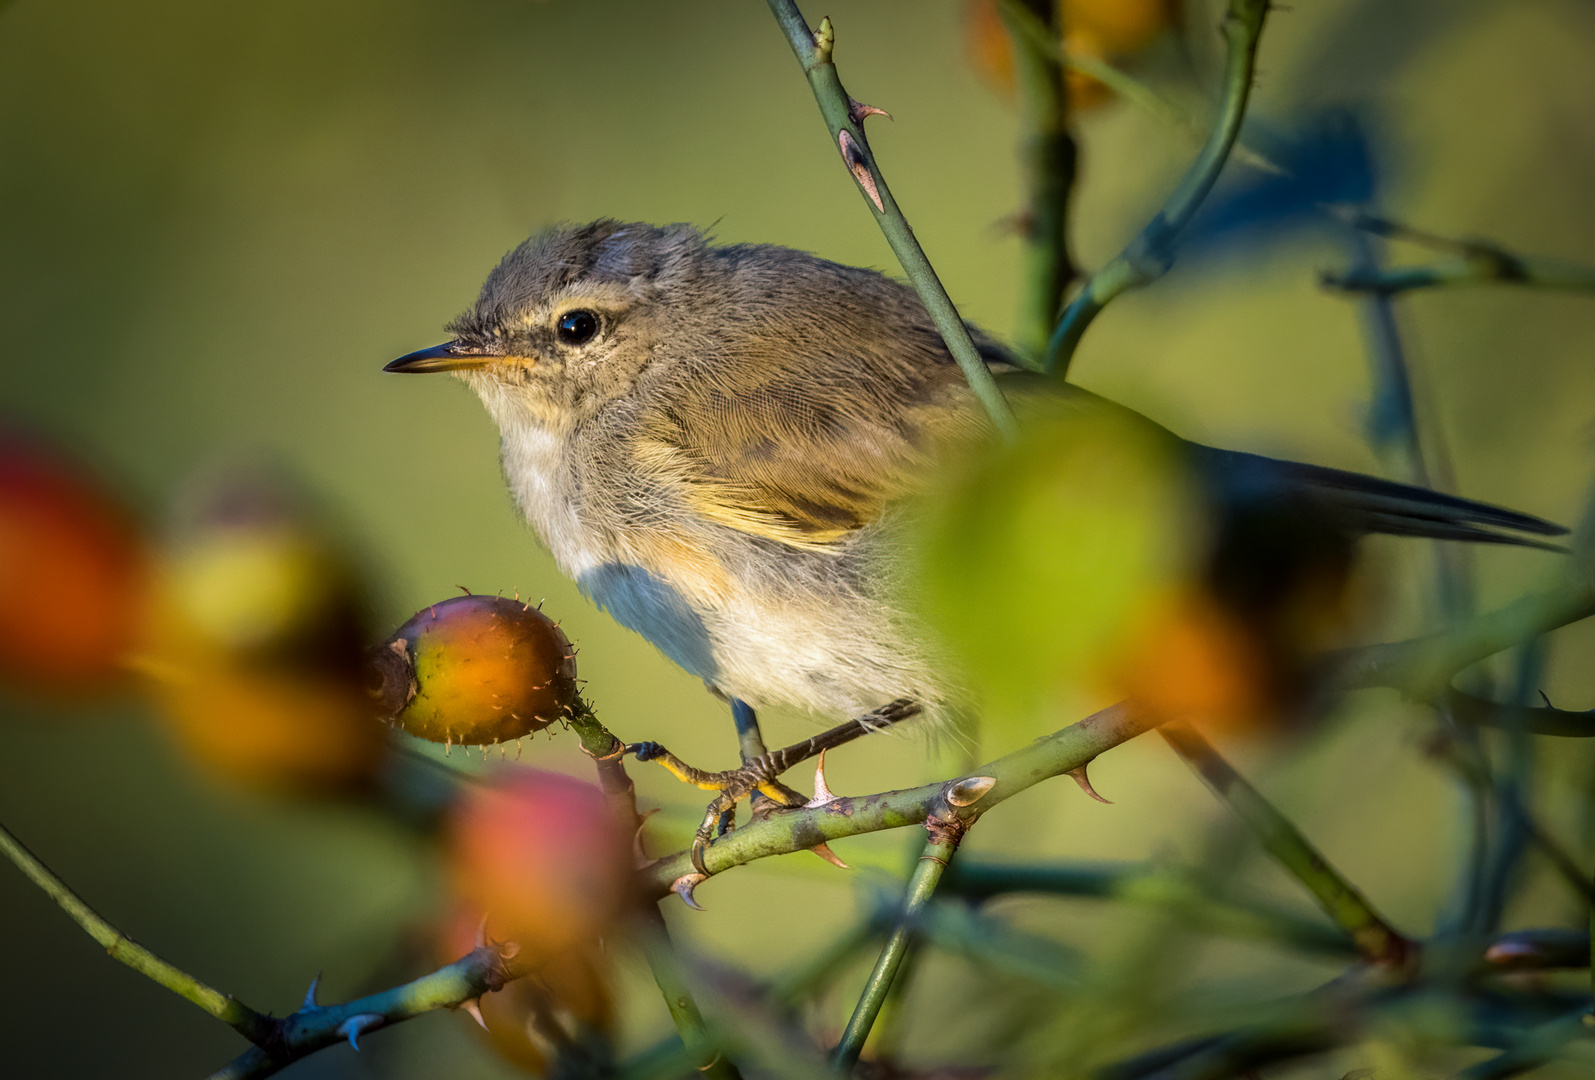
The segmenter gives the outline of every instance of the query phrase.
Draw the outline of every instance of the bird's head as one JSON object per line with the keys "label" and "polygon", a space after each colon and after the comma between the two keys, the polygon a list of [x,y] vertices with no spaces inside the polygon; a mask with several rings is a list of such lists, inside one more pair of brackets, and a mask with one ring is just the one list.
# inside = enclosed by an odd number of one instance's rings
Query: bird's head
{"label": "bird's head", "polygon": [[390,361],[384,370],[405,373],[454,372],[473,387],[502,427],[525,423],[554,427],[569,426],[631,390],[652,359],[667,317],[681,308],[681,297],[702,291],[693,284],[702,276],[706,249],[701,232],[687,225],[657,226],[602,220],[587,224],[554,226],[516,247],[491,272],[473,306],[449,325],[452,340]]}

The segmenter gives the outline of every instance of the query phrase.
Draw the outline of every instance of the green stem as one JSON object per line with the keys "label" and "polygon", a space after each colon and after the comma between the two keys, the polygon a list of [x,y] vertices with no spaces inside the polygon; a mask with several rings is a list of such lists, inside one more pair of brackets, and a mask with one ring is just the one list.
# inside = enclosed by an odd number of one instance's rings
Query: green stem
{"label": "green stem", "polygon": [[1549,588],[1523,596],[1507,606],[1448,627],[1435,633],[1401,642],[1347,649],[1328,659],[1328,669],[1335,671],[1343,689],[1386,687],[1396,689],[1415,701],[1435,701],[1449,693],[1453,678],[1471,665],[1569,624],[1595,615],[1595,494],[1591,495],[1570,543],[1570,558],[1556,573]]}
{"label": "green stem", "polygon": [[1519,255],[1491,241],[1444,237],[1383,218],[1359,208],[1343,208],[1337,215],[1352,227],[1372,235],[1409,242],[1456,255],[1454,259],[1430,265],[1386,269],[1362,264],[1341,273],[1325,273],[1320,277],[1324,286],[1345,291],[1391,295],[1415,289],[1489,283],[1513,284],[1558,290],[1595,291],[1595,268],[1551,258]]}
{"label": "green stem", "polygon": [[119,932],[90,907],[57,877],[8,830],[0,825],[0,850],[32,881],[48,895],[113,958],[186,999],[231,1026],[255,1043],[268,1036],[272,1022],[229,996],[225,995],[157,956]]}
{"label": "green stem", "polygon": [[780,1007],[795,1008],[810,1000],[864,949],[883,932],[889,923],[877,915],[855,923],[819,952],[796,968],[773,981],[770,986],[770,999]]}
{"label": "green stem", "polygon": [[863,116],[843,87],[831,58],[835,34],[827,17],[817,33],[812,32],[793,0],[768,0],[769,7],[780,25],[809,82],[832,138],[910,282],[915,288],[947,346],[998,431],[1011,440],[1018,432],[1013,414],[976,347],[964,323],[893,198],[864,135]]}
{"label": "green stem", "polygon": [[1010,893],[1033,893],[1106,899],[1177,911],[1199,929],[1241,938],[1270,941],[1316,953],[1344,955],[1351,950],[1351,941],[1342,931],[1319,920],[1261,903],[1212,897],[1181,876],[1148,864],[1069,864],[1001,863],[964,858],[948,873],[941,888],[975,902]]}
{"label": "green stem", "polygon": [[1076,170],[1077,150],[1070,127],[1056,0],[1003,0],[1000,11],[1014,45],[1017,81],[1020,91],[1024,133],[1022,154],[1028,186],[1027,209],[1023,217],[1026,271],[1022,279],[1022,295],[1017,337],[1020,350],[1029,357],[1040,357],[1058,316],[1066,290],[1077,274],[1067,244],[1067,210]]}
{"label": "green stem", "polygon": [[1237,140],[1253,83],[1256,51],[1271,0],[1230,0],[1222,26],[1227,48],[1223,100],[1218,121],[1186,175],[1160,211],[1125,249],[1092,277],[1067,308],[1050,337],[1043,369],[1063,379],[1084,332],[1100,311],[1118,295],[1160,279],[1173,264],[1173,242],[1189,222],[1217,180]]}
{"label": "green stem", "polygon": [[662,993],[670,1015],[690,1059],[698,1073],[713,1080],[737,1080],[740,1074],[732,1063],[724,1057],[719,1047],[709,1034],[703,1016],[686,983],[681,977],[671,946],[663,917],[656,906],[648,905],[645,954],[656,983]]}
{"label": "green stem", "polygon": [[1515,257],[1508,265],[1495,258],[1464,258],[1432,264],[1368,271],[1351,270],[1340,273],[1326,272],[1320,275],[1320,281],[1325,287],[1341,291],[1393,295],[1420,289],[1485,284],[1506,284],[1562,291],[1586,292],[1595,291],[1595,269],[1548,258]]}
{"label": "green stem", "polygon": [[1527,595],[1502,608],[1434,633],[1409,640],[1345,650],[1332,659],[1344,689],[1383,687],[1396,689],[1415,701],[1433,700],[1447,693],[1452,678],[1471,665],[1555,629],[1595,615],[1595,587],[1579,584]]}
{"label": "green stem", "polygon": [[[1433,475],[1450,476],[1449,464],[1441,454],[1432,470],[1420,434],[1408,361],[1399,328],[1394,296],[1376,292],[1361,296],[1358,303],[1370,367],[1371,395],[1365,431],[1372,448],[1398,476],[1421,487],[1434,488]],[[1451,930],[1474,927],[1491,888],[1487,876],[1492,852],[1491,803],[1497,787],[1486,749],[1476,730],[1459,725],[1444,704],[1439,710],[1441,723],[1450,736],[1451,758],[1461,778],[1460,805],[1469,839],[1452,902],[1441,918],[1441,926]],[[1462,544],[1435,544],[1435,590],[1442,621],[1452,625],[1476,614],[1470,555]],[[1348,238],[1355,273],[1378,273],[1384,256],[1380,237],[1353,227]]]}
{"label": "green stem", "polygon": [[[695,1066],[706,1076],[720,1080],[736,1080],[738,1073],[721,1055],[718,1048],[709,1037],[701,1012],[671,959],[668,932],[663,918],[656,906],[649,905],[643,919],[647,921],[646,957],[679,1036]],[[641,822],[636,809],[635,788],[624,768],[623,759],[625,745],[603,726],[587,702],[578,700],[569,723],[580,739],[583,751],[594,759],[602,788],[616,820],[633,829],[640,828]]]}
{"label": "green stem", "polygon": [[1556,1059],[1564,1046],[1570,1041],[1586,1036],[1589,1030],[1586,1020],[1589,1014],[1582,1007],[1568,1012],[1561,1017],[1535,1028],[1513,1046],[1500,1054],[1472,1066],[1457,1074],[1458,1080],[1503,1080],[1538,1067]]}
{"label": "green stem", "polygon": [[[956,786],[957,780],[877,794],[839,798],[820,807],[787,811],[747,825],[717,840],[705,855],[712,874],[768,856],[802,851],[826,841],[887,829],[920,825],[945,802],[948,791]],[[967,774],[994,778],[996,783],[978,804],[982,812],[1044,780],[1078,769],[1100,754],[1153,727],[1154,717],[1126,702],[1117,704]],[[687,851],[664,857],[640,871],[640,886],[649,896],[662,897],[669,892],[671,884],[693,870]]]}
{"label": "green stem", "polygon": [[1167,742],[1258,837],[1268,851],[1313,894],[1327,915],[1350,935],[1363,959],[1372,964],[1400,969],[1409,963],[1415,946],[1378,915],[1364,896],[1338,873],[1286,817],[1275,808],[1230,765],[1202,735],[1185,723],[1170,723],[1158,729]]}
{"label": "green stem", "polygon": [[932,897],[961,840],[965,827],[961,821],[942,822],[933,819],[925,822],[929,837],[908,885],[900,918],[879,956],[833,1055],[833,1062],[844,1072],[850,1071],[857,1062],[877,1016],[884,1004],[897,974],[912,947],[915,921]]}
{"label": "green stem", "polygon": [[441,1008],[453,1008],[497,989],[520,974],[507,966],[504,957],[491,945],[483,945],[454,963],[408,983],[353,1001],[327,1006],[308,1005],[281,1019],[263,1018],[263,1023],[270,1026],[269,1037],[211,1076],[208,1080],[250,1080],[271,1075],[293,1062],[325,1047],[349,1041],[350,1022],[358,1024],[362,1032],[392,1025]]}

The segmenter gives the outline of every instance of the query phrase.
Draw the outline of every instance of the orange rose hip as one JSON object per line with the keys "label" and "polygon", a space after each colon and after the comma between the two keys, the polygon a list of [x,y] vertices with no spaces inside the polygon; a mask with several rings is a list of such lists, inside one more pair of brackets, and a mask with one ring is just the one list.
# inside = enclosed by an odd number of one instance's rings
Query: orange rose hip
{"label": "orange rose hip", "polygon": [[558,626],[535,606],[502,597],[466,595],[423,608],[372,654],[372,692],[380,713],[413,735],[437,742],[481,745],[513,741],[567,716],[576,696],[576,666],[571,643]]}

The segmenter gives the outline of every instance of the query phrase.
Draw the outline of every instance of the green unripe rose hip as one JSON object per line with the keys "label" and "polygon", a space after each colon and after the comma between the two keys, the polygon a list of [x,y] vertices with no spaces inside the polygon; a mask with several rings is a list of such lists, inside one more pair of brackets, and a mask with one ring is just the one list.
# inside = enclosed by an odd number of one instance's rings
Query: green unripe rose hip
{"label": "green unripe rose hip", "polygon": [[381,715],[411,734],[437,742],[481,745],[513,741],[567,716],[576,696],[576,663],[570,642],[556,624],[534,606],[501,597],[468,595],[452,598],[421,610],[372,653],[372,694]]}

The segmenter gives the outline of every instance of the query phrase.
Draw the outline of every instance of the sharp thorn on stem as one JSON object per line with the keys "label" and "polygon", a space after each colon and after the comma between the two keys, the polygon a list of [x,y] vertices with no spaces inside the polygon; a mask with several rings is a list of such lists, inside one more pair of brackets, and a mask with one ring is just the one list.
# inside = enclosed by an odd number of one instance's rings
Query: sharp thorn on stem
{"label": "sharp thorn on stem", "polygon": [[813,798],[804,804],[804,808],[817,808],[836,801],[838,797],[829,789],[824,774],[825,758],[826,750],[821,750],[816,767],[813,790]]}
{"label": "sharp thorn on stem", "polygon": [[876,182],[868,164],[868,160],[858,143],[847,130],[843,129],[838,134],[838,145],[845,164],[869,197],[878,212],[884,213],[884,206]]}
{"label": "sharp thorn on stem", "polygon": [[635,863],[638,868],[648,865],[652,861],[646,854],[643,843],[644,831],[648,820],[661,809],[656,807],[647,811],[640,816],[632,844]]}
{"label": "sharp thorn on stem", "polygon": [[670,887],[672,892],[676,893],[689,908],[699,911],[706,910],[695,901],[694,892],[696,886],[706,879],[706,875],[698,873],[689,873],[675,880]]}
{"label": "sharp thorn on stem", "polygon": [[1083,791],[1093,799],[1103,804],[1112,805],[1112,801],[1101,796],[1093,787],[1088,776],[1086,764],[1081,766],[1067,773],[1076,782]]}
{"label": "sharp thorn on stem", "polygon": [[317,991],[321,974],[318,972],[309,985],[303,1000],[303,1008],[306,1010],[312,1010],[319,1007],[317,1000]]}
{"label": "sharp thorn on stem", "polygon": [[1543,690],[1543,689],[1537,690],[1546,708],[1554,708],[1551,701]]}
{"label": "sharp thorn on stem", "polygon": [[479,1026],[485,1031],[489,1031],[480,1007],[480,998],[472,998],[461,1002],[460,1008],[468,1012]]}
{"label": "sharp thorn on stem", "polygon": [[385,1018],[379,1014],[363,1013],[349,1017],[336,1029],[339,1034],[345,1036],[354,1050],[359,1052],[358,1039],[359,1035],[380,1026],[385,1022]]}
{"label": "sharp thorn on stem", "polygon": [[485,912],[479,923],[476,934],[474,948],[482,948],[488,944],[487,930],[488,920],[488,916]]}
{"label": "sharp thorn on stem", "polygon": [[862,125],[866,118],[872,115],[880,115],[885,117],[889,120],[893,119],[892,115],[885,110],[849,98],[849,114],[854,123]]}
{"label": "sharp thorn on stem", "polygon": [[847,870],[852,868],[842,860],[829,848],[828,844],[823,842],[808,849],[825,861],[839,868]]}

